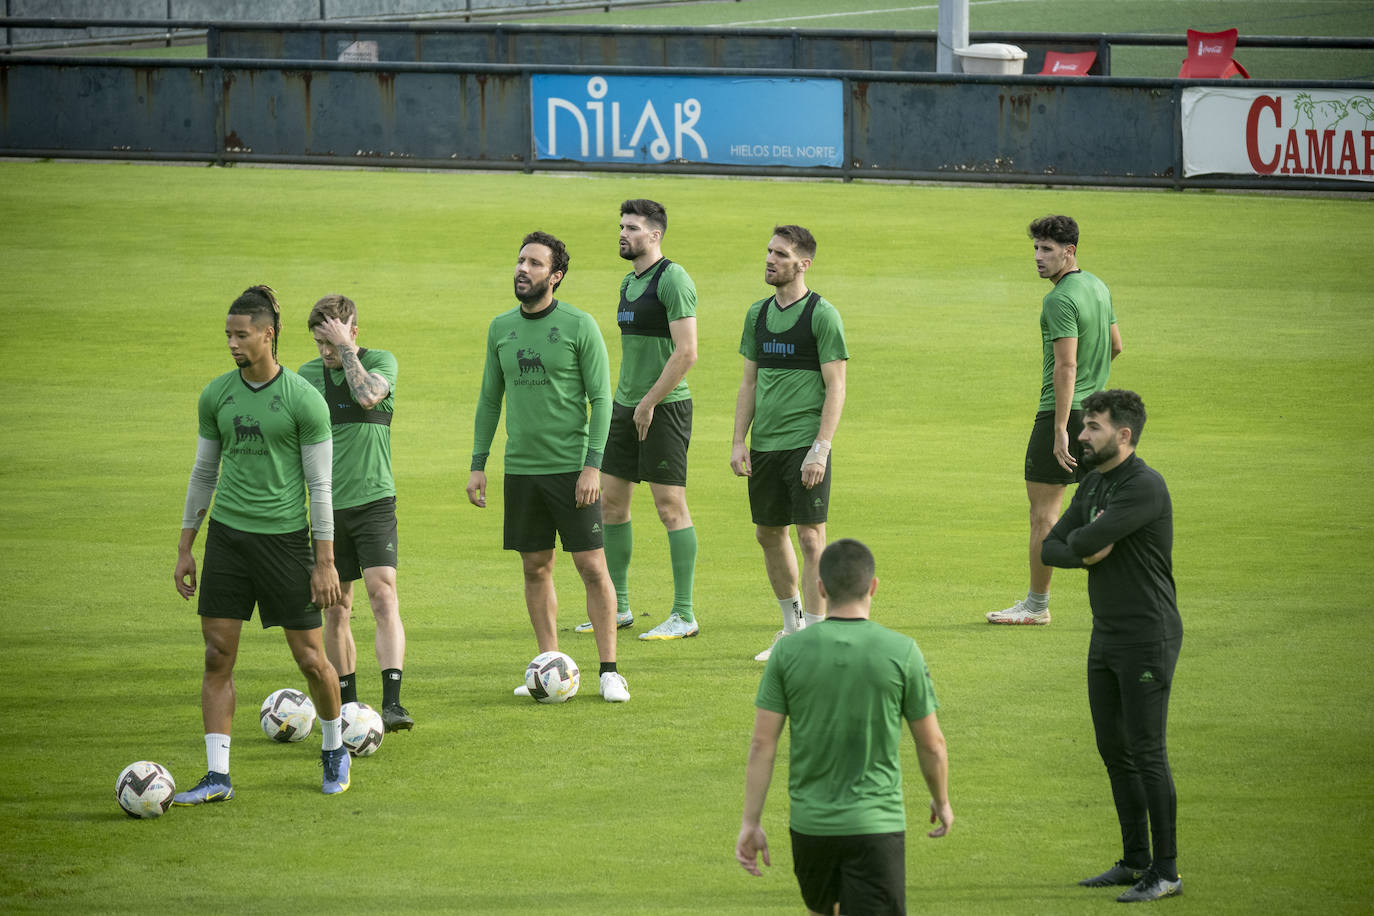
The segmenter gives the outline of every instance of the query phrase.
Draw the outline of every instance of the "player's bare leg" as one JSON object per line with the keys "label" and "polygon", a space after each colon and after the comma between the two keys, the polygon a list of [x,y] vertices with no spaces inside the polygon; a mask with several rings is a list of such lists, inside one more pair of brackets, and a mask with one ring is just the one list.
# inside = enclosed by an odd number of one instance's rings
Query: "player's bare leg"
{"label": "player's bare leg", "polygon": [[320,627],[306,630],[284,629],[286,640],[299,669],[306,679],[308,689],[316,708],[321,727],[321,759],[323,767],[322,791],[329,796],[345,792],[350,784],[351,759],[342,742],[341,700],[338,673],[327,657]]}
{"label": "player's bare leg", "polygon": [[559,650],[556,629],[557,601],[553,578],[554,550],[550,549],[536,552],[521,552],[525,602],[540,653]]}
{"label": "player's bare leg", "polygon": [[400,703],[400,691],[406,645],[404,627],[400,616],[395,567],[378,566],[363,569],[363,577],[375,623],[375,653],[383,679],[383,696],[381,713],[386,731],[408,730],[415,724],[409,713]]}
{"label": "player's bare leg", "polygon": [[599,687],[601,696],[609,702],[626,702],[630,697],[625,679],[616,669],[616,594],[606,567],[604,551],[599,548],[593,550],[573,552],[572,557],[586,589],[587,615],[593,626],[599,657]]}
{"label": "player's bare leg", "polygon": [[1029,588],[1027,596],[1004,610],[986,614],[990,623],[1042,625],[1049,623],[1048,598],[1053,568],[1044,565],[1040,558],[1044,539],[1057,521],[1062,508],[1063,497],[1066,489],[1065,485],[1026,481],[1029,509],[1029,537],[1028,544]]}
{"label": "player's bare leg", "polygon": [[322,634],[326,655],[341,679],[341,702],[356,702],[356,646],[351,630],[351,622],[353,599],[353,582],[341,582],[342,599],[340,603],[323,611]]}
{"label": "player's bare leg", "polygon": [[233,676],[243,621],[227,618],[200,617],[205,646],[205,665],[202,686],[202,714],[205,733],[230,734],[236,699]]}
{"label": "player's bare leg", "polygon": [[819,559],[826,546],[826,523],[812,524],[797,523],[796,527],[802,556],[801,583],[804,608],[808,624],[824,618],[826,611],[826,603],[820,592]]}

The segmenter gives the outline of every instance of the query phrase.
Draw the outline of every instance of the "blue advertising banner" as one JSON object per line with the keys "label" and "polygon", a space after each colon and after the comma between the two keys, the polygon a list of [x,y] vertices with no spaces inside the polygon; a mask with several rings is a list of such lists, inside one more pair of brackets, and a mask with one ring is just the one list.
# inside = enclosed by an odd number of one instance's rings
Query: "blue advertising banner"
{"label": "blue advertising banner", "polygon": [[835,79],[714,77],[706,76],[599,76],[534,74],[532,78],[532,114],[536,159],[588,162],[664,163],[669,161],[803,167],[842,167],[844,150],[842,81]]}

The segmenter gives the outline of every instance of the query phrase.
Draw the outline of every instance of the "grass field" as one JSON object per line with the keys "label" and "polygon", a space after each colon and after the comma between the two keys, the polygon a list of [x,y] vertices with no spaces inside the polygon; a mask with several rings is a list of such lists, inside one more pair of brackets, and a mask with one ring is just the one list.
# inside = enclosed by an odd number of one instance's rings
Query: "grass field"
{"label": "grass field", "polygon": [[[775,843],[772,870],[755,880],[732,862],[759,651],[778,623],[748,519],[745,487],[727,469],[743,310],[763,294],[762,251],[775,221],[806,223],[821,241],[810,283],[843,311],[851,350],[848,403],[837,440],[832,536],[860,536],[876,550],[882,584],[874,615],[922,643],[941,699],[957,822],[950,838],[926,841],[914,816],[908,850],[912,912],[1085,914],[1113,904],[1073,884],[1119,854],[1107,780],[1093,746],[1082,673],[1090,623],[1082,574],[1055,576],[1053,626],[1031,632],[988,627],[981,618],[1024,593],[1025,498],[1019,472],[1039,375],[1036,321],[1041,296],[1024,227],[1033,216],[1068,211],[1082,223],[1081,263],[1111,284],[1126,345],[1111,382],[1141,391],[1151,414],[1140,453],[1169,480],[1176,509],[1175,569],[1186,633],[1170,724],[1186,897],[1162,905],[1177,913],[1367,912],[1374,903],[1374,729],[1367,635],[1372,620],[1369,390],[1374,381],[1369,199],[753,181],[0,163],[1,316],[0,550],[8,580],[1,604],[0,690],[12,736],[0,746],[0,910],[178,912],[453,910],[486,913],[746,913],[799,911],[786,840],[785,764],[780,762],[764,823]],[[280,747],[260,736],[254,713],[267,692],[301,682],[278,633],[247,626],[237,676],[233,803],[134,823],[113,802],[114,776],[131,760],[160,760],[185,788],[205,771],[198,701],[201,643],[194,611],[170,582],[201,386],[231,366],[221,335],[228,302],[254,282],[273,283],[285,306],[282,362],[294,368],[314,355],[304,324],[310,302],[329,290],[352,295],[362,312],[360,341],[397,352],[401,367],[393,438],[401,524],[401,603],[409,638],[405,700],[419,724],[355,766],[353,788],[336,800],[319,796],[318,742]],[[485,512],[463,496],[486,322],[512,304],[509,281],[519,237],[538,226],[567,240],[573,261],[560,295],[598,315],[618,366],[612,302],[625,266],[614,253],[618,201],[636,195],[664,200],[672,218],[664,252],[688,267],[700,291],[701,360],[689,377],[697,408],[689,497],[702,544],[696,592],[703,636],[677,644],[619,640],[633,701],[613,708],[590,693],[563,707],[540,707],[509,695],[534,647],[521,599],[517,558],[500,550],[499,484]],[[642,493],[632,588],[643,628],[661,617],[671,597],[665,539]],[[367,611],[355,621],[362,699],[380,696]],[[584,618],[570,562],[559,562],[562,630]],[[907,749],[908,810],[922,807],[922,782]],[[591,667],[592,641],[567,631],[562,647]]]}

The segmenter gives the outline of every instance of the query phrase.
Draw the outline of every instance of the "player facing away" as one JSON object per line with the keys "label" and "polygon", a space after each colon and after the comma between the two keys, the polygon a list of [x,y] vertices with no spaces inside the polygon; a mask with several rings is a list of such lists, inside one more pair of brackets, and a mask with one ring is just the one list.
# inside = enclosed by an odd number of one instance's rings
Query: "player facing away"
{"label": "player facing away", "polygon": [[243,622],[251,618],[256,603],[263,628],[282,626],[288,646],[306,682],[322,726],[323,793],[342,794],[350,786],[350,756],[343,746],[337,673],[322,647],[320,608],[338,604],[341,590],[334,564],[331,489],[332,444],[328,408],[319,393],[297,374],[279,365],[276,352],[281,314],[272,288],[254,285],[237,298],[229,308],[225,331],[230,354],[238,368],[209,382],[200,395],[197,451],[188,486],[174,579],[178,593],[188,601],[197,591],[196,563],[191,548],[208,509],[209,521],[198,600],[205,655],[201,700],[209,772],[195,787],[175,795],[172,803],[185,806],[232,800],[234,793],[229,774],[230,732],[235,703],[234,670]]}
{"label": "player facing away", "polygon": [[[564,242],[545,232],[532,232],[523,239],[514,274],[514,292],[521,305],[497,316],[490,324],[484,371],[474,425],[474,446],[467,496],[472,505],[485,508],[487,485],[485,469],[504,399],[506,406],[504,549],[520,552],[523,572],[525,601],[540,653],[557,650],[557,602],[553,579],[555,535],[572,558],[586,590],[587,617],[592,624],[600,660],[599,685],[601,696],[610,703],[630,700],[626,679],[617,671],[615,595],[603,553],[600,470],[610,417],[611,393],[607,349],[593,317],[553,297],[568,269],[569,257]],[[514,694],[529,695],[523,683]]]}
{"label": "player facing away", "polygon": [[[783,627],[755,660],[766,661],[778,639],[826,616],[817,570],[824,544],[831,485],[831,445],[844,407],[847,352],[841,318],[835,307],[807,287],[805,275],[816,254],[816,240],[802,226],[784,225],[774,228],[765,260],[765,282],[776,288],[773,295],[752,305],[747,312],[739,350],[745,362],[735,413],[731,465],[734,474],[747,477],[752,519],[763,552],[766,572],[781,611]],[[802,555],[801,594],[797,560],[790,538],[790,526],[795,525]]]}
{"label": "player facing away", "polygon": [[375,622],[375,652],[382,678],[381,714],[386,732],[413,728],[413,719],[400,702],[406,638],[397,597],[398,526],[390,438],[398,364],[392,352],[358,347],[356,305],[350,298],[333,293],[318,300],[306,320],[320,355],[302,366],[298,373],[323,394],[329,408],[333,437],[333,496],[335,540],[334,558],[342,589],[342,602],[325,609],[324,646],[339,675],[342,704],[357,704],[356,647],[351,630],[354,580],[363,579]]}
{"label": "player facing away", "polygon": [[1077,479],[1076,439],[1082,427],[1081,399],[1106,386],[1112,360],[1123,350],[1109,290],[1099,278],[1080,269],[1075,259],[1080,227],[1069,216],[1053,215],[1032,222],[1029,227],[1039,277],[1052,281],[1053,287],[1043,298],[1040,320],[1042,347],[1042,384],[1039,402],[1026,452],[1024,476],[1029,505],[1029,586],[1027,596],[1006,609],[985,614],[992,624],[1045,625],[1051,621],[1048,606],[1052,569],[1041,562],[1041,544],[1061,511],[1066,487]]}
{"label": "player facing away", "polygon": [[955,820],[949,801],[946,743],[935,713],[938,705],[924,657],[914,641],[871,620],[871,603],[878,586],[872,552],[858,540],[844,539],[827,546],[820,560],[821,589],[828,602],[827,618],[774,647],[757,691],[755,724],[748,757],[743,815],[735,852],[737,861],[750,873],[759,876],[758,855],[771,864],[761,818],[783,726],[790,719],[789,775],[790,825],[794,868],[807,909],[811,914],[905,914],[905,818],[900,757],[902,723],[910,730],[930,797],[930,838],[945,836]]}
{"label": "player facing away", "polygon": [[[622,356],[602,470],[605,556],[617,599],[617,625],[622,628],[635,624],[628,596],[628,576],[633,547],[631,501],[636,483],[647,481],[658,516],[666,529],[673,580],[673,604],[666,620],[639,636],[640,640],[666,640],[697,636],[700,629],[694,613],[692,597],[698,542],[686,500],[687,455],[691,435],[693,404],[685,376],[697,359],[696,288],[684,268],[661,255],[661,243],[667,227],[666,211],[660,203],[645,199],[624,200],[620,208],[619,255],[633,266],[621,283],[617,310]],[[578,633],[591,630],[590,621],[577,626]]]}
{"label": "player facing away", "polygon": [[1089,467],[1066,511],[1045,538],[1042,553],[1045,564],[1066,568],[1087,568],[1089,598],[1093,621],[1088,655],[1087,680],[1090,709],[1098,750],[1107,770],[1122,835],[1123,857],[1104,873],[1078,883],[1088,887],[1131,886],[1117,900],[1140,903],[1182,893],[1177,866],[1176,821],[1177,798],[1167,755],[1166,729],[1169,698],[1183,633],[1172,572],[1172,501],[1163,477],[1135,454],[1147,415],[1140,397],[1133,391],[1105,390],[1084,398],[1081,463]]}

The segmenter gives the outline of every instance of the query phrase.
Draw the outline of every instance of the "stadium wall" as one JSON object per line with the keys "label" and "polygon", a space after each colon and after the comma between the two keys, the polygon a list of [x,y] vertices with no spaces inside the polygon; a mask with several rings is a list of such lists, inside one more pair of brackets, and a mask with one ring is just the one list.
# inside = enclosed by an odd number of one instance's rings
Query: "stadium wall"
{"label": "stadium wall", "polygon": [[[1183,91],[1210,86],[1235,90],[1223,81],[953,75],[865,71],[693,70],[622,67],[530,67],[497,64],[347,63],[328,61],[87,59],[16,56],[0,62],[0,155],[15,156],[450,168],[626,171],[1148,186],[1370,190],[1370,183],[1295,174],[1184,176],[1180,121]],[[832,80],[843,89],[835,166],[813,168],[685,160],[680,153],[662,161],[582,161],[540,154],[534,133],[539,118],[554,119],[556,106],[533,110],[533,82],[544,74],[572,75],[591,88],[624,76],[633,85],[667,77],[737,81]],[[753,111],[738,127],[774,130],[780,145],[804,119],[767,119]],[[1246,90],[1311,94],[1332,84],[1247,81]],[[588,102],[576,118],[585,125],[611,121],[608,110]],[[693,134],[689,101],[676,109],[679,137]],[[1374,84],[1341,83],[1340,88],[1374,95]],[[667,127],[673,105],[660,106]]]}

